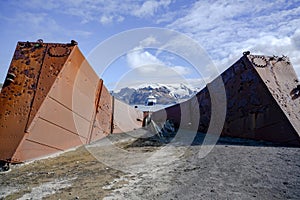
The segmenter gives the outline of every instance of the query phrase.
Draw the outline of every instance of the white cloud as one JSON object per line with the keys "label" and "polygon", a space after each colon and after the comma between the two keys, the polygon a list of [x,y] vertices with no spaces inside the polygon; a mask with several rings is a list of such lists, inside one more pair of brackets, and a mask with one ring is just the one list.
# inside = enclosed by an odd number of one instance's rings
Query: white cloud
{"label": "white cloud", "polygon": [[157,12],[164,13],[168,10],[168,6],[172,3],[171,0],[162,0],[158,1],[154,0],[142,1],[131,0],[115,1],[106,1],[100,0],[96,1],[76,0],[49,0],[45,2],[40,0],[29,0],[25,1],[20,1],[10,2],[13,6],[17,7],[21,7],[24,9],[38,10],[41,12],[45,11],[49,11],[54,12],[60,14],[66,14],[70,16],[78,17],[81,23],[84,24],[92,22],[99,22],[104,25],[112,23],[119,23],[123,21],[127,16],[132,16],[140,18],[151,17],[156,17]]}
{"label": "white cloud", "polygon": [[[288,55],[300,77],[300,6],[298,1],[288,1],[280,0],[276,1],[260,0],[227,2],[221,0],[193,1],[183,2],[167,0],[163,1],[155,0],[143,1],[130,0],[116,1],[108,1],[100,0],[96,1],[76,0],[50,0],[46,1],[34,0],[27,1],[8,1],[2,4],[3,9],[6,5],[11,10],[0,14],[0,17],[9,28],[10,23],[21,33],[16,33],[20,39],[31,40],[42,38],[48,41],[61,42],[68,38],[73,38],[79,36],[88,37],[92,36],[92,31],[99,30],[97,25],[101,24],[105,25],[119,23],[124,23],[119,27],[113,27],[115,31],[110,32],[102,31],[109,34],[124,30],[127,25],[126,18],[130,17],[131,27],[148,26],[149,22],[156,23],[171,23],[166,27],[185,33],[198,41],[201,46],[205,49],[222,71],[243,55],[242,51],[249,50],[253,53],[272,55]],[[158,66],[166,66],[174,71],[187,74],[188,70],[158,59],[160,54],[153,54],[142,50],[131,55],[127,62],[134,66],[147,65]],[[167,47],[175,50],[177,45],[183,53],[199,52],[179,38],[175,38]],[[140,43],[141,47],[150,46],[159,42],[161,38],[150,37]],[[72,22],[76,22],[78,26],[69,26],[67,19],[59,20],[60,16],[68,16],[65,18],[72,18]],[[145,71],[153,70],[145,67]],[[88,42],[96,40],[92,39]]]}
{"label": "white cloud", "polygon": [[168,11],[170,12],[166,12],[159,16],[160,17],[156,20],[156,24],[167,23],[168,23],[174,20],[175,18],[176,20],[176,17],[184,13],[184,11],[179,12],[175,11]]}
{"label": "white cloud", "polygon": [[299,47],[300,7],[297,2],[289,1],[277,1],[272,2],[264,0],[242,1],[234,2],[230,3],[220,0],[212,1],[199,1],[194,4],[186,15],[169,24],[168,27],[185,33],[198,41],[208,53],[219,67],[223,70],[228,67],[241,56],[243,51],[248,50],[254,53],[269,55],[285,55],[289,56],[299,76],[300,76],[300,68]]}
{"label": "white cloud", "polygon": [[163,65],[163,62],[161,61],[150,53],[146,51],[144,51],[140,49],[134,49],[132,52],[128,53],[126,57],[127,59],[127,63],[129,67],[133,68],[137,68],[144,65]]}
{"label": "white cloud", "polygon": [[141,41],[140,42],[140,46],[143,47],[148,47],[152,45],[157,44],[159,43],[155,37],[151,36]]}
{"label": "white cloud", "polygon": [[149,52],[139,48],[136,48],[127,54],[126,57],[127,65],[132,68],[138,68],[139,71],[145,73],[155,72],[161,71],[160,76],[174,76],[174,72],[177,76],[178,74],[183,75],[187,75],[191,73],[191,71],[188,67],[173,65],[170,62],[162,61],[155,56],[153,55]]}
{"label": "white cloud", "polygon": [[132,69],[122,78],[131,83],[133,82],[146,83],[174,83],[185,79],[184,76],[190,74],[191,70],[187,67],[182,66],[172,65],[161,60],[149,52],[138,47],[126,55],[127,65]]}
{"label": "white cloud", "polygon": [[[167,84],[174,83],[187,83],[191,80],[186,78],[175,70],[179,68],[171,67],[169,67],[165,65],[151,64],[148,65],[143,65],[139,67],[133,68],[121,77],[119,78],[118,82],[114,84],[121,88],[127,86],[138,85],[148,83],[146,84],[153,83],[169,83]],[[114,87],[116,86],[112,86],[110,87]]]}
{"label": "white cloud", "polygon": [[297,30],[296,30],[294,34],[291,38],[292,42],[292,45],[298,50],[300,50],[300,29],[299,29]]}
{"label": "white cloud", "polygon": [[75,30],[72,31],[72,29],[69,35],[68,33],[69,36],[79,36],[86,37],[90,37],[93,33],[89,31]]}
{"label": "white cloud", "polygon": [[47,39],[47,41],[51,41],[58,42],[63,39],[60,38],[66,36],[72,38],[77,36],[88,37],[93,34],[89,31],[79,30],[75,28],[73,29],[67,29],[57,23],[57,21],[52,18],[46,13],[31,13],[26,11],[24,12],[20,12],[13,17],[14,18],[5,19],[10,23],[14,24],[17,29],[23,30],[21,34],[25,35],[24,39],[34,41],[40,38]]}
{"label": "white cloud", "polygon": [[235,44],[233,43],[227,46],[229,52],[226,52],[225,57],[218,59],[213,60],[222,72],[224,70],[230,66],[242,56],[242,52],[248,50],[253,54],[264,55],[279,55],[277,56],[286,55],[289,57],[292,64],[295,69],[296,73],[300,76],[300,50],[299,46],[300,40],[300,30],[296,30],[295,33],[290,36],[281,37],[277,37],[272,35],[264,35],[266,34],[261,35],[256,38],[251,38],[239,44]]}
{"label": "white cloud", "polygon": [[172,71],[173,70],[178,74],[185,75],[190,73],[191,71],[190,72],[189,68],[181,66],[173,66],[175,67],[170,67]]}
{"label": "white cloud", "polygon": [[[45,1],[37,0],[28,0],[26,1],[22,1],[23,6],[24,6],[31,9],[35,9],[35,8],[51,10],[59,8],[59,4],[57,4],[55,0],[49,0]],[[19,4],[22,2],[18,1],[15,1],[15,4]]]}
{"label": "white cloud", "polygon": [[[14,24],[15,28],[23,31],[19,34],[23,34],[26,39],[26,40],[30,40],[34,41],[38,39],[39,38],[43,38],[52,39],[53,33],[58,32],[63,30],[63,28],[58,25],[56,21],[51,18],[48,17],[48,14],[44,13],[32,13],[25,11],[26,12],[21,12],[17,13],[14,17],[7,19],[6,19],[8,23],[10,23]],[[47,29],[43,28],[41,27],[47,27]]]}
{"label": "white cloud", "polygon": [[100,22],[103,24],[108,24],[112,22],[113,20],[113,16],[109,16],[103,15],[102,17],[101,15]]}
{"label": "white cloud", "polygon": [[172,2],[169,0],[163,0],[159,1],[149,0],[145,2],[141,5],[141,7],[133,11],[133,14],[139,17],[152,16],[153,16],[156,11],[161,7],[166,7]]}

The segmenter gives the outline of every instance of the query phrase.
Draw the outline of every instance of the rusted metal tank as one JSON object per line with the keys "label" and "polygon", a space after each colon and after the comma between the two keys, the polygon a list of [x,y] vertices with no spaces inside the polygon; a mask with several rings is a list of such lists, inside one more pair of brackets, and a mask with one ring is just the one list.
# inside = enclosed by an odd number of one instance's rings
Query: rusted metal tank
{"label": "rusted metal tank", "polygon": [[116,99],[114,99],[114,103],[113,122],[114,127],[113,129],[113,133],[118,133],[127,132],[136,129],[141,128],[143,124],[143,120],[144,114],[139,110],[130,106],[129,106],[121,101]]}
{"label": "rusted metal tank", "polygon": [[[144,118],[150,113],[144,113],[112,97],[101,79],[97,75],[82,54],[74,41],[68,44],[44,43],[41,40],[37,42],[19,42],[17,46],[0,95],[0,162],[17,163],[47,155],[92,142],[112,133],[126,132],[142,127]],[[221,135],[270,141],[300,146],[299,136],[300,132],[300,85],[291,63],[287,57],[256,56],[247,53],[211,83],[188,101],[151,113],[151,119],[162,124],[167,120],[172,120],[176,128],[192,129],[201,132],[207,132],[211,118],[211,96],[209,89],[217,80],[222,79],[226,90],[227,110],[225,122]]]}
{"label": "rusted metal tank", "polygon": [[[67,44],[45,43],[40,41],[36,42],[18,42],[0,97],[0,161],[12,163],[17,163],[47,155],[92,142],[114,132],[114,121],[120,121],[117,114],[113,113],[124,109],[128,111],[129,115],[135,116],[138,112],[129,108],[125,108],[130,106],[118,103],[114,103],[113,99],[109,92],[87,61],[78,48],[77,43],[73,41]],[[137,127],[127,127],[126,131],[131,130]],[[117,117],[115,120],[113,116]]]}
{"label": "rusted metal tank", "polygon": [[[226,92],[226,117],[222,133],[222,135],[259,140],[269,141],[273,142],[300,146],[300,97],[300,88],[299,81],[289,59],[285,56],[281,57],[251,55],[247,53],[218,77],[223,79]],[[206,133],[210,124],[211,114],[211,99],[208,87],[204,87],[193,99],[156,112],[152,114],[152,120],[159,122],[164,121],[168,119],[174,121],[176,127],[197,130],[200,132]],[[194,121],[198,114],[200,114],[199,121]],[[182,112],[188,109],[192,112]],[[198,103],[195,103],[195,98],[197,98]],[[195,129],[191,125],[199,127]]]}

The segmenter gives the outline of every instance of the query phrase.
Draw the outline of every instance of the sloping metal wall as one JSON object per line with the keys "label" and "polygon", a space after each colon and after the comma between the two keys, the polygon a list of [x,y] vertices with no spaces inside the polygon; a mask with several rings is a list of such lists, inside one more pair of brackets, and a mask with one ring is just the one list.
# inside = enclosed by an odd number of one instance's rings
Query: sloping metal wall
{"label": "sloping metal wall", "polygon": [[137,109],[133,108],[134,107],[129,106],[121,101],[114,99],[113,104],[114,109],[113,114],[113,133],[118,133],[127,132],[136,129],[141,128],[143,123],[143,113]]}
{"label": "sloping metal wall", "polygon": [[[63,44],[19,42],[16,49],[3,89],[0,96],[0,160],[8,162],[16,163],[40,157],[92,142],[101,138],[113,132],[113,122],[119,120],[114,120],[113,116],[114,112],[120,110],[119,102],[113,109],[113,99],[109,92],[82,54],[75,44]],[[132,112],[136,115],[137,111],[131,111],[128,105],[123,105],[121,109],[127,109],[129,113]],[[125,130],[133,130],[136,126],[127,129]]]}
{"label": "sloping metal wall", "polygon": [[94,121],[93,130],[91,136],[90,141],[94,141],[102,138],[106,136],[111,133],[112,133],[113,113],[113,99],[109,92],[103,84],[103,80],[99,90],[100,92],[98,102],[96,108],[97,106],[97,112]]}
{"label": "sloping metal wall", "polygon": [[[300,98],[295,98],[291,92],[295,90],[299,84],[297,77],[289,60],[285,57],[271,57],[263,56],[245,55],[220,75],[224,83],[227,98],[226,117],[222,135],[283,143],[295,145],[300,145],[300,140],[299,136],[300,132],[299,126],[300,110]],[[210,122],[211,116],[211,98],[207,86],[196,95],[198,103],[192,103],[193,99],[183,103],[175,105],[164,110],[158,111],[152,114],[152,120],[160,123],[168,119],[174,121],[176,127],[185,128],[189,129],[189,126],[198,126],[198,131],[206,133],[210,124],[216,122]],[[200,119],[198,123],[193,120],[198,115],[194,112],[200,113]],[[182,112],[182,111],[190,108],[191,112]]]}
{"label": "sloping metal wall", "polygon": [[[31,123],[32,119],[40,105],[39,102],[43,100],[43,93],[46,94],[48,89],[51,85],[51,81],[53,81],[53,73],[59,74],[62,65],[65,61],[69,52],[73,49],[73,45],[62,45],[58,48],[63,48],[65,54],[53,59],[57,67],[53,68],[54,72],[45,75],[43,67],[44,65],[50,68],[48,64],[49,62],[48,54],[52,53],[52,44],[44,44],[41,42],[34,43],[24,42],[19,42],[16,48],[7,76],[2,90],[0,96],[0,124],[0,159],[5,160],[12,161],[12,158],[26,133],[27,126]],[[46,78],[43,76],[47,76],[48,83],[38,84]]]}
{"label": "sloping metal wall", "polygon": [[299,89],[300,84],[297,76],[293,68],[289,59],[285,56],[281,57],[277,57],[257,56],[250,55],[248,57],[252,63],[256,71],[264,82],[265,86],[271,94],[277,103],[280,108],[288,119],[291,124],[297,133],[300,134],[300,102],[299,93]]}
{"label": "sloping metal wall", "polygon": [[[127,132],[142,127],[144,118],[144,113],[112,97],[104,84],[86,60],[75,43],[64,44],[46,43],[40,41],[35,43],[25,42],[19,42],[17,46],[3,87],[0,94],[0,161],[16,163],[36,158],[92,142],[113,133]],[[226,90],[227,110],[225,122],[222,133],[224,135],[300,145],[299,135],[300,131],[300,87],[299,82],[291,64],[287,57],[273,57],[249,55],[245,55],[224,72],[215,80],[202,90],[194,97],[187,101],[153,113],[151,119],[162,125],[167,119],[172,120],[177,128],[190,129],[206,133],[211,122],[211,95],[209,90],[218,80],[222,79]]]}

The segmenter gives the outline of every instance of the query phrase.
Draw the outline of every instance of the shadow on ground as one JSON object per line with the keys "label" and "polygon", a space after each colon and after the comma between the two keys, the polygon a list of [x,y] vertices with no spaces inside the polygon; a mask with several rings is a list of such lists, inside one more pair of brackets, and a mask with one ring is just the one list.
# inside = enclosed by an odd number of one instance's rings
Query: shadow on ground
{"label": "shadow on ground", "polygon": [[[216,145],[232,145],[245,146],[266,147],[291,147],[300,148],[297,146],[271,142],[265,141],[252,140],[252,139],[237,138],[226,136],[222,136],[218,138]],[[148,133],[149,137],[143,136],[145,137],[138,138],[132,143],[127,146],[128,147],[139,147],[152,146],[157,147],[166,145],[171,144],[176,135],[176,132],[172,134],[164,135],[159,134],[151,132],[151,130],[146,130],[152,133]],[[205,133],[197,132],[193,140],[190,144],[190,146],[202,145],[204,140],[207,135]],[[180,144],[177,141],[176,145]],[[134,134],[134,131],[133,133],[130,134]],[[186,147],[186,144],[182,144],[185,145]]]}

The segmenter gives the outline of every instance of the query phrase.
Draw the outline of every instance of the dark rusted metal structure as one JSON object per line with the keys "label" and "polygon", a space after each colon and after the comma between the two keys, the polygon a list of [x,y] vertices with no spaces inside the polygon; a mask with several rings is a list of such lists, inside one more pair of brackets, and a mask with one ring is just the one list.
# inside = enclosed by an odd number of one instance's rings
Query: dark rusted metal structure
{"label": "dark rusted metal structure", "polygon": [[[289,60],[286,56],[280,57],[251,55],[245,52],[244,56],[225,71],[217,78],[222,78],[226,93],[227,103],[225,124],[223,128],[222,135],[268,141],[300,146],[300,97],[300,88],[299,81],[293,68]],[[189,129],[191,125],[199,127],[195,129],[201,132],[206,133],[210,124],[211,112],[211,99],[208,87],[206,87],[190,100],[156,112],[152,114],[152,121],[162,122],[168,119],[174,121],[176,127]],[[183,110],[191,110],[188,112],[181,113]],[[194,121],[200,115],[199,121]],[[200,113],[194,111],[198,109]]]}

